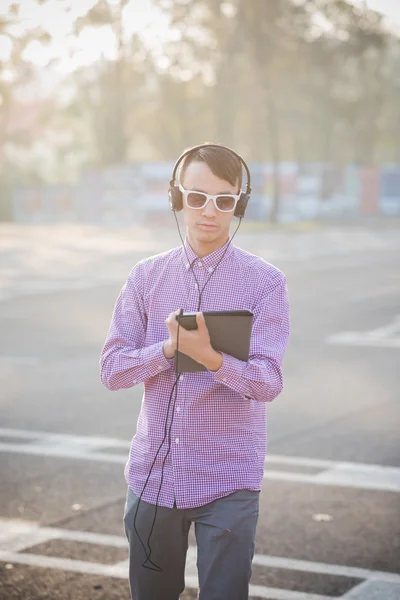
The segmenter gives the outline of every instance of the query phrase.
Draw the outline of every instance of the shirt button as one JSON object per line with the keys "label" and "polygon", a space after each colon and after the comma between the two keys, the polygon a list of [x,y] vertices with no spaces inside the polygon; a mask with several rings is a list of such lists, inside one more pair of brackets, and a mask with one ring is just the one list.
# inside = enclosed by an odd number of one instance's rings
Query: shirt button
{"label": "shirt button", "polygon": [[194,286],[197,290],[198,287],[198,284],[196,283],[195,282]]}
{"label": "shirt button", "polygon": [[211,266],[209,269],[208,267],[208,272],[210,272],[210,273],[214,271],[214,270]]}
{"label": "shirt button", "polygon": [[176,444],[179,444],[179,438],[176,438],[175,441]]}
{"label": "shirt button", "polygon": [[182,374],[179,379],[182,381],[184,378],[184,377]]}
{"label": "shirt button", "polygon": [[163,366],[162,368],[162,365],[158,365],[158,370],[162,370]]}
{"label": "shirt button", "polygon": [[226,382],[227,380],[228,379],[224,377],[223,380],[223,382]]}
{"label": "shirt button", "polygon": [[186,265],[186,269],[189,269],[189,265],[190,266],[188,262]]}
{"label": "shirt button", "polygon": [[180,412],[180,408],[179,405],[176,409],[177,412]]}
{"label": "shirt button", "polygon": [[198,266],[201,267],[203,266],[203,263],[202,262],[198,262]]}

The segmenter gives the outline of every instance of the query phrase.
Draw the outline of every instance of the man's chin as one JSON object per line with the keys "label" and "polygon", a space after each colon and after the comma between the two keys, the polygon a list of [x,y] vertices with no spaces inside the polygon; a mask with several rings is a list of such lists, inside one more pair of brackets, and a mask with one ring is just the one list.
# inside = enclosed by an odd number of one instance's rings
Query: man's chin
{"label": "man's chin", "polygon": [[220,235],[217,229],[207,231],[200,229],[197,234],[198,239],[202,241],[215,241],[219,236]]}

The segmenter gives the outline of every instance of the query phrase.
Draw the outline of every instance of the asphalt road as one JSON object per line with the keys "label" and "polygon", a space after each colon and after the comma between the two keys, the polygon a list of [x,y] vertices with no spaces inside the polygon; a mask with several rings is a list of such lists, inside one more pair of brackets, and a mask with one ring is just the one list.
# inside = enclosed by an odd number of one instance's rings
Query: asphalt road
{"label": "asphalt road", "polygon": [[[284,363],[285,390],[268,408],[268,450],[251,587],[251,599],[288,600],[321,600],[329,598],[400,600],[400,444],[399,440],[400,362],[400,229],[378,224],[291,231],[258,231],[238,233],[234,243],[267,259],[286,273],[291,301],[292,335]],[[128,554],[121,521],[126,491],[123,469],[140,406],[142,388],[110,392],[100,385],[98,361],[118,292],[136,260],[180,244],[175,230],[156,231],[89,227],[18,227],[0,226],[0,334],[0,600],[74,599],[105,600],[129,598],[126,561]],[[187,567],[187,589],[181,600],[196,598],[195,542],[192,535]]]}

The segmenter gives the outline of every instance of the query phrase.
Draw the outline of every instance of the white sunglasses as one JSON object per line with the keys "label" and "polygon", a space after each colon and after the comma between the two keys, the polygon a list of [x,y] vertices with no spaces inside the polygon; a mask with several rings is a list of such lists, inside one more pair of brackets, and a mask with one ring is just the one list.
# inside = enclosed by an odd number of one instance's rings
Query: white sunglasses
{"label": "white sunglasses", "polygon": [[187,206],[193,209],[201,209],[205,207],[210,200],[212,200],[216,209],[222,212],[232,212],[236,207],[241,195],[240,193],[236,195],[232,194],[226,194],[212,195],[192,190],[187,190],[179,183],[179,190],[181,191]]}

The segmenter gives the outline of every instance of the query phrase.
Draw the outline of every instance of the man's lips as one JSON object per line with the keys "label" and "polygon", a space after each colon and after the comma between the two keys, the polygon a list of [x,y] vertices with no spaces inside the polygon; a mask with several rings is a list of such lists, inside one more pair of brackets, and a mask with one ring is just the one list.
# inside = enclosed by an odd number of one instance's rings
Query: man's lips
{"label": "man's lips", "polygon": [[216,229],[217,227],[216,225],[207,223],[199,223],[198,226],[203,228],[206,229]]}

